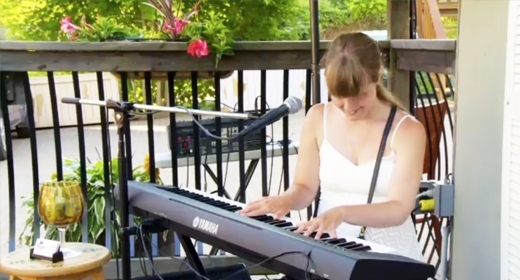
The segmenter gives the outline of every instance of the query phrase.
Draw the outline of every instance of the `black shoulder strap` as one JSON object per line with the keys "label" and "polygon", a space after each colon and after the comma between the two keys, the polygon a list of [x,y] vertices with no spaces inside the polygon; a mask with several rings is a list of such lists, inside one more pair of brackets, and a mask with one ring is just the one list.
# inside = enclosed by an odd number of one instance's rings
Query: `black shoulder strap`
{"label": "black shoulder strap", "polygon": [[378,175],[382,158],[384,153],[387,141],[395,116],[397,107],[393,106],[391,109],[385,128],[383,134],[378,153],[376,160],[374,169],[371,183],[368,197],[367,204],[371,203],[374,195],[375,189],[377,183]]}
{"label": "black shoulder strap", "polygon": [[[378,175],[382,158],[384,153],[387,141],[395,116],[397,108],[396,106],[392,106],[383,134],[378,153],[376,160],[369,192],[367,201],[367,205],[371,203],[375,192],[375,188],[377,183]],[[364,239],[365,232],[367,227],[362,227],[358,238]]]}
{"label": "black shoulder strap", "polygon": [[[367,203],[368,205],[372,202],[378,175],[381,161],[383,156],[386,145],[387,139],[389,135],[397,109],[397,106],[392,106],[385,128],[383,134],[375,164],[373,175],[370,187],[369,192]],[[317,189],[319,190],[315,199],[315,205],[314,210],[311,217],[316,217],[318,212],[318,208],[321,194],[321,189]],[[310,216],[310,213],[307,214]],[[364,232],[364,228],[362,231]]]}

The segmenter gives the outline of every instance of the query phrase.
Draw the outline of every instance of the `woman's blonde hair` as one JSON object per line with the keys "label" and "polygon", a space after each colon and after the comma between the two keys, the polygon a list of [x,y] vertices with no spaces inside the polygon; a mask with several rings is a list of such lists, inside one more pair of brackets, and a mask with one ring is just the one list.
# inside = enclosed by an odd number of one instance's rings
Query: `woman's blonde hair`
{"label": "woman's blonde hair", "polygon": [[334,39],[329,48],[322,61],[325,68],[325,76],[328,89],[331,95],[337,97],[353,97],[360,94],[365,84],[372,83],[377,83],[376,90],[378,99],[389,104],[394,105],[402,110],[407,111],[395,96],[382,85],[380,80],[382,67],[381,53],[377,42],[365,34],[360,32],[346,33],[340,35]]}

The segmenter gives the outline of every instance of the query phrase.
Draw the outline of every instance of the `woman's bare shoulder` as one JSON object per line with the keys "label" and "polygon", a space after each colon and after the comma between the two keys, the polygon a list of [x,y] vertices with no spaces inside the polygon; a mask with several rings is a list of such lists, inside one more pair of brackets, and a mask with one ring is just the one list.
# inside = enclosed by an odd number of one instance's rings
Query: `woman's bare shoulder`
{"label": "woman's bare shoulder", "polygon": [[326,107],[324,103],[320,103],[314,105],[308,110],[306,114],[301,136],[303,142],[304,138],[306,139],[313,139],[317,145],[320,141],[318,140],[322,138],[323,117],[324,111]]}
{"label": "woman's bare shoulder", "polygon": [[426,137],[426,132],[423,124],[419,121],[412,115],[402,112],[397,116],[398,120],[402,119],[401,123],[397,129],[395,137],[394,146],[406,146],[417,142],[421,143]]}
{"label": "woman's bare shoulder", "polygon": [[305,123],[311,125],[311,126],[315,126],[323,122],[323,116],[325,108],[326,107],[324,103],[318,103],[320,104],[316,104],[309,108],[309,109],[306,114],[305,119]]}

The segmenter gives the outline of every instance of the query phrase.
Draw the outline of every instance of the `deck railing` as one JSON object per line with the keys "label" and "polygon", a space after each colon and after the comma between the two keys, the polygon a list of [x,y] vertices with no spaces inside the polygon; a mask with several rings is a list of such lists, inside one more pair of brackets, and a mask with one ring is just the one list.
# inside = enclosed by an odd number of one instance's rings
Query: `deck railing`
{"label": "deck railing", "polygon": [[[326,90],[322,81],[322,96],[312,99],[311,51],[309,42],[244,42],[235,44],[235,56],[223,58],[216,71],[213,59],[199,59],[187,56],[184,43],[135,42],[79,43],[3,42],[0,48],[0,111],[6,128],[10,122],[8,106],[17,103],[26,105],[27,112],[28,140],[14,138],[14,134],[6,133],[7,161],[1,163],[0,183],[3,205],[9,205],[9,216],[1,230],[9,232],[9,240],[2,240],[2,253],[14,250],[18,244],[27,245],[40,236],[52,234],[55,229],[42,230],[38,212],[33,210],[37,202],[40,182],[54,179],[75,178],[81,183],[89,210],[80,224],[69,227],[68,241],[95,242],[111,248],[117,258],[119,217],[114,209],[113,186],[117,181],[116,151],[117,140],[109,112],[104,108],[60,105],[59,95],[103,100],[110,96],[119,96],[120,100],[170,106],[183,106],[242,112],[255,108],[261,114],[278,105],[291,94],[303,97],[306,111],[312,106],[312,100],[326,101]],[[135,179],[193,188],[216,193],[242,202],[279,192],[271,187],[276,179],[283,190],[289,187],[298,149],[298,135],[303,113],[285,117],[280,123],[262,130],[258,151],[246,151],[244,141],[238,140],[239,152],[226,154],[222,141],[216,141],[214,155],[201,155],[199,128],[192,123],[194,139],[193,154],[188,157],[182,155],[174,140],[179,137],[177,126],[180,121],[192,121],[181,115],[148,113],[133,118],[130,131],[124,131],[127,140],[126,153],[133,156],[128,165],[128,172]],[[451,172],[452,114],[450,110],[455,92],[451,84],[446,88],[435,88],[433,78],[442,79],[452,68],[450,42],[418,43],[381,41],[383,59],[388,66],[390,46],[393,45],[398,69],[408,71],[419,70],[410,86],[414,114],[425,126],[430,135],[425,170],[427,179],[439,179]],[[154,235],[145,243],[156,257],[155,264],[161,272],[174,271],[183,267],[182,251],[173,232],[162,235]],[[53,127],[36,130],[36,121],[42,108],[29,80],[34,75],[47,76],[48,92],[41,93],[49,96]],[[425,242],[431,239],[440,244],[434,225],[440,221],[421,216],[420,238]],[[238,261],[234,256],[201,257],[206,264],[215,265]],[[80,80],[84,72],[94,72],[97,80],[96,90],[84,87]],[[119,84],[118,94],[107,94],[106,75],[115,75]],[[77,123],[72,126],[60,125],[60,115],[75,114]],[[131,253],[137,263],[143,255],[139,243],[131,241]],[[84,125],[85,114],[99,114],[99,124]],[[57,75],[70,77],[70,88],[56,86]],[[199,254],[225,254],[198,244]],[[133,275],[142,275],[146,269],[136,264],[132,267]],[[303,219],[311,217],[313,211],[311,206],[305,214],[291,213]],[[106,270],[108,279],[115,278],[116,268],[112,266]],[[222,123],[217,117],[215,134],[220,134]],[[25,240],[19,240],[24,225],[28,227]],[[320,49],[324,52],[329,42],[321,42]],[[132,217],[131,222],[140,223],[140,217]],[[260,268],[252,273],[265,274],[265,270]],[[22,200],[28,205],[19,211]],[[240,130],[244,122],[237,121]],[[254,172],[259,164],[261,172]],[[439,252],[436,245],[431,252]],[[436,262],[436,256],[427,261]]]}

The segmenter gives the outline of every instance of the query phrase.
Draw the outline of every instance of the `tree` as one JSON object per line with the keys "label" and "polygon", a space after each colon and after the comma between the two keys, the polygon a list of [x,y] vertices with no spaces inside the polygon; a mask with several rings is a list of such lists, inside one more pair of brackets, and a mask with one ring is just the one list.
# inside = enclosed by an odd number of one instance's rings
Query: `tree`
{"label": "tree", "polygon": [[[79,21],[82,15],[84,15],[89,23],[97,16],[112,17],[122,24],[147,31],[158,27],[153,22],[161,17],[150,7],[144,4],[142,0],[21,0],[17,1],[7,0],[0,0],[0,26],[7,27],[9,38],[21,40],[34,40],[53,41],[57,40],[59,34],[60,20],[65,16],[71,16],[74,21]],[[237,0],[233,1],[223,0],[209,0],[202,2],[200,16],[205,17],[212,13],[224,18],[229,28],[233,30],[236,37],[243,40],[293,40],[300,39],[302,31],[309,25],[303,25],[299,20],[306,11],[300,0]],[[183,6],[182,11],[186,11],[194,5],[197,0],[176,1]]]}

